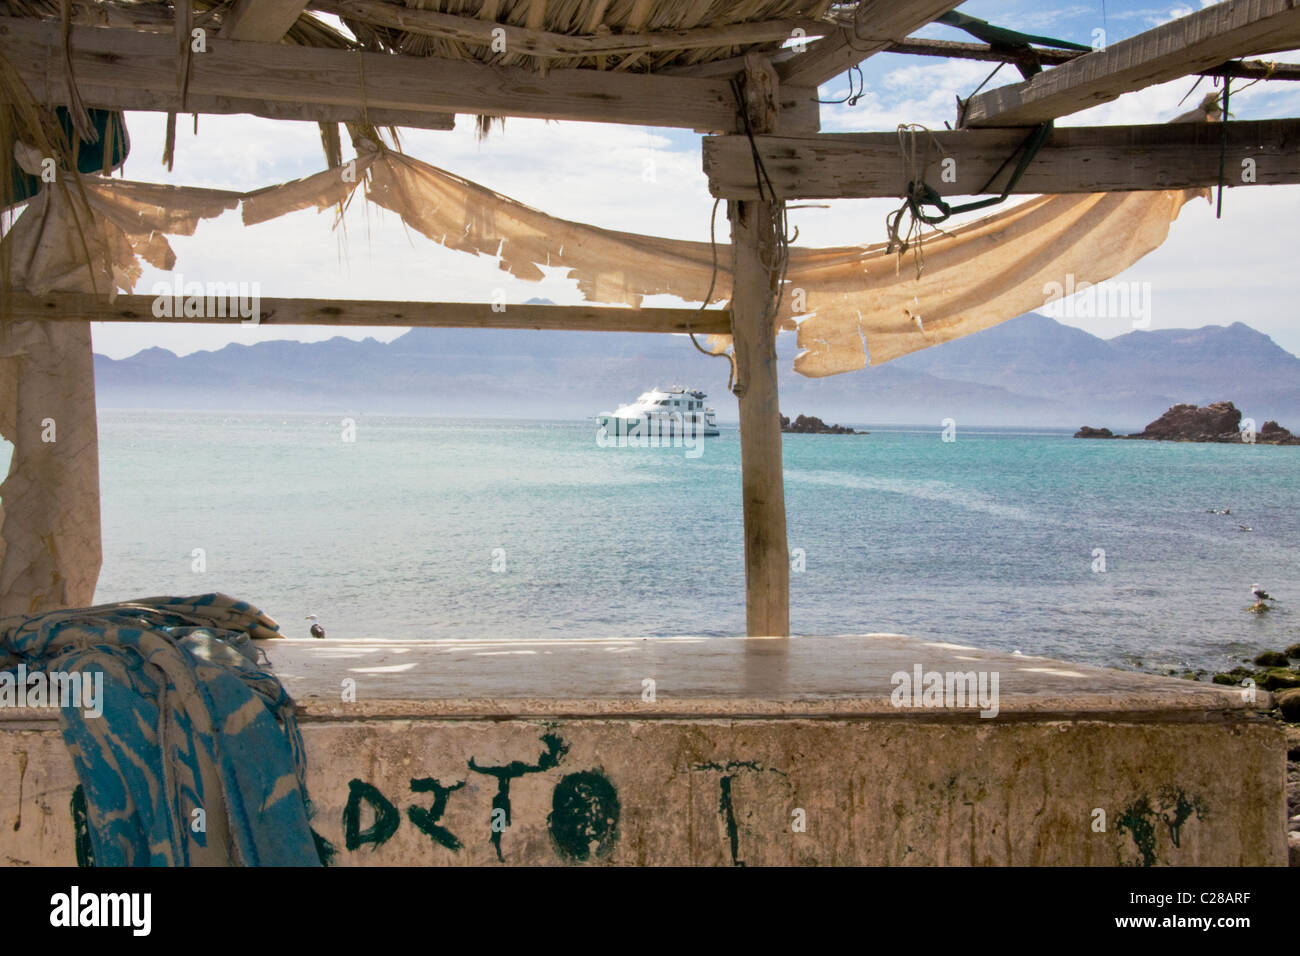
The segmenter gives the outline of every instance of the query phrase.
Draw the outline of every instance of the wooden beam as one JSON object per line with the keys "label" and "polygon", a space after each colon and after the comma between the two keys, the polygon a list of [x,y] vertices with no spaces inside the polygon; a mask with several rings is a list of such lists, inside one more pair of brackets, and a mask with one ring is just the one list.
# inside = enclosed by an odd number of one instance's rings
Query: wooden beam
{"label": "wooden beam", "polygon": [[746,582],[746,630],[749,637],[789,636],[789,561],[783,475],[783,460],[773,302],[773,276],[769,266],[775,251],[770,229],[764,225],[773,212],[771,202],[729,202],[732,229],[734,292],[731,309],[738,389]]}
{"label": "wooden beam", "polygon": [[[220,115],[245,114],[271,119],[313,122],[361,122],[363,118],[378,127],[392,126],[431,130],[449,130],[454,128],[455,114],[402,109],[371,108],[364,112],[357,104],[323,104],[224,96],[196,95],[192,91],[185,97],[184,108],[177,90],[124,90],[119,87],[86,84],[78,78],[78,88],[87,106],[95,107],[160,112],[183,112]],[[56,95],[49,103],[63,103]]]}
{"label": "wooden beam", "polygon": [[[360,110],[363,87],[369,109],[434,114],[455,112],[727,131],[735,129],[734,97],[728,81],[566,69],[551,71],[544,76],[534,70],[489,65],[470,61],[212,39],[208,39],[208,52],[192,57],[187,110],[202,110],[215,98],[250,106],[267,103],[298,108],[305,104]],[[171,110],[177,110],[174,38],[128,30],[72,27],[73,68],[86,105],[112,109],[160,109],[159,101],[172,98]],[[68,99],[64,72],[50,69],[60,48],[59,23],[25,18],[0,18],[0,54],[17,68],[39,102],[63,105]]]}
{"label": "wooden beam", "polygon": [[840,28],[816,42],[808,45],[804,52],[781,63],[778,69],[783,83],[801,86],[819,86],[853,66],[888,47],[892,42],[904,39],[912,32],[955,8],[962,0],[863,0],[857,6],[851,26]]}
{"label": "wooden beam", "polygon": [[218,35],[226,39],[275,43],[281,40],[297,20],[308,4],[308,0],[236,0],[232,8],[225,16]]}
{"label": "wooden beam", "polygon": [[1003,49],[996,49],[987,44],[910,37],[892,43],[882,51],[888,53],[996,62],[1016,63],[1025,60],[1043,65],[1058,65],[1086,54],[1079,51],[1036,47],[1023,54]]}
{"label": "wooden beam", "polygon": [[[1038,48],[1023,56],[985,44],[913,38],[891,44],[884,52],[888,53],[1006,63],[1031,62],[1044,66],[1060,65],[1088,54],[1079,51]],[[1197,71],[1197,75],[1290,81],[1300,81],[1300,65],[1259,60],[1232,60],[1204,70]]]}
{"label": "wooden beam", "polygon": [[454,41],[477,47],[489,47],[497,37],[503,38],[507,52],[549,59],[605,55],[618,56],[655,52],[747,45],[787,40],[796,28],[803,29],[808,36],[819,36],[836,28],[823,20],[799,18],[677,30],[596,35],[569,35],[428,10],[398,6],[381,0],[309,0],[313,9],[409,33]]}
{"label": "wooden beam", "polygon": [[[777,284],[775,235],[772,226],[775,206],[767,202],[728,202],[733,254],[733,294],[731,309],[740,429],[746,580],[746,631],[750,637],[789,636],[789,566],[776,350],[775,299]],[[768,64],[751,56],[747,73],[745,102],[749,110],[749,121],[756,133],[766,132],[774,118],[773,104],[777,98],[775,70]]]}
{"label": "wooden beam", "polygon": [[[1056,128],[1012,192],[1018,194],[1081,193],[1203,187],[1218,183],[1222,128],[1219,123],[1185,122],[1134,126]],[[906,192],[907,178],[897,133],[827,134],[805,137],[757,136],[754,141],[779,199],[814,199],[900,197]],[[1008,174],[1003,172],[988,190],[981,190],[1026,137],[1022,129],[948,130],[917,134],[917,157],[929,150],[931,164],[924,177],[942,195],[1000,194]],[[1300,118],[1262,121],[1232,121],[1227,124],[1226,186],[1300,184]],[[742,135],[704,138],[704,167],[712,196],[750,201],[759,198],[749,140]],[[953,159],[954,182],[945,182],[938,163],[945,157]],[[1243,159],[1253,159],[1252,182],[1242,182]]]}
{"label": "wooden beam", "polygon": [[[729,310],[678,308],[630,308],[525,304],[510,304],[498,313],[491,304],[373,300],[342,300],[291,298],[262,298],[258,301],[259,325],[291,326],[436,327],[673,333],[728,334],[731,330]],[[0,296],[0,317],[11,320],[35,319],[52,321],[143,322],[170,324],[255,324],[240,317],[232,289],[230,298],[221,301],[228,316],[186,317],[159,317],[154,314],[155,295],[118,295],[111,303],[103,296],[81,293],[52,293],[39,296],[13,292]],[[214,300],[209,312],[219,311]]]}
{"label": "wooden beam", "polygon": [[[1032,56],[1022,57],[1007,51],[995,49],[987,44],[913,38],[890,43],[882,52],[886,53],[994,62],[1016,63],[1025,60],[1048,66],[1060,65],[1087,54],[1078,51],[1034,47]],[[1197,75],[1290,81],[1300,80],[1300,65],[1260,60],[1233,60],[1199,71]],[[742,56],[695,64],[669,67],[661,71],[664,75],[711,77],[734,75],[745,68]],[[770,54],[770,60],[780,70],[781,66],[799,55],[788,47]]]}
{"label": "wooden beam", "polygon": [[967,101],[961,125],[974,127],[1034,125],[1115,99],[1126,93],[1201,71],[1237,57],[1300,47],[1300,9],[1295,0],[1227,0],[1079,58],[1020,82],[978,94]]}

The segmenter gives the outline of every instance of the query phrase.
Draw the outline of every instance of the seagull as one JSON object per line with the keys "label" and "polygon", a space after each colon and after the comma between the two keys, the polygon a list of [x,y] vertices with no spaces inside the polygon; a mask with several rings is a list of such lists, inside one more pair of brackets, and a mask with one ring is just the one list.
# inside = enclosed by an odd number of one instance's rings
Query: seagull
{"label": "seagull", "polygon": [[1244,532],[1249,532],[1254,530],[1250,526],[1244,525],[1239,525],[1240,530]]}
{"label": "seagull", "polygon": [[311,614],[304,618],[313,622],[310,628],[310,633],[313,638],[322,639],[325,637],[325,629],[317,622],[317,615]]}
{"label": "seagull", "polygon": [[1252,584],[1252,593],[1256,600],[1259,601],[1274,600],[1258,583]]}

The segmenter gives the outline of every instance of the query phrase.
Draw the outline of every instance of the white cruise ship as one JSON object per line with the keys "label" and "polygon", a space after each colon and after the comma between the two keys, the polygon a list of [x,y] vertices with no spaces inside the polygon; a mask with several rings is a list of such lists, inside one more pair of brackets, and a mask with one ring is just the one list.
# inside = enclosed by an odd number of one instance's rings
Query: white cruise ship
{"label": "white cruise ship", "polygon": [[666,389],[655,388],[642,394],[635,402],[621,406],[611,413],[602,413],[595,418],[610,437],[629,436],[666,436],[679,435],[712,437],[719,435],[715,410],[705,406],[706,393],[673,385]]}

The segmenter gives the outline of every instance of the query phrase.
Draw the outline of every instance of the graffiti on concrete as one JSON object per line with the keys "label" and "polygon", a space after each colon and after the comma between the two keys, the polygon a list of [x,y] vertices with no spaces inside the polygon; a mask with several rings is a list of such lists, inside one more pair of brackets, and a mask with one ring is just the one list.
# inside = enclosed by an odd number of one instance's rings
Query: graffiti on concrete
{"label": "graffiti on concrete", "polygon": [[1180,847],[1183,826],[1194,814],[1199,821],[1208,815],[1208,808],[1203,798],[1198,795],[1189,797],[1181,788],[1167,786],[1161,788],[1154,802],[1149,796],[1142,796],[1129,805],[1118,819],[1116,827],[1119,832],[1129,832],[1140,856],[1140,864],[1146,868],[1156,864],[1156,846],[1157,824],[1164,823],[1174,848]]}
{"label": "graffiti on concrete", "polygon": [[[562,777],[554,787],[547,827],[555,853],[566,862],[579,863],[606,859],[612,852],[618,840],[621,807],[616,787],[600,769],[573,772]],[[400,827],[401,814],[396,805],[371,783],[356,778],[349,782],[349,796],[343,811],[343,829],[348,852],[367,846],[374,850],[388,842]],[[517,760],[501,766],[482,766],[472,757],[467,761],[470,771],[497,779],[497,787],[491,802],[489,839],[499,860],[504,862],[502,835],[512,822],[510,783],[526,774],[543,773],[555,769],[568,752],[568,745],[554,732],[541,736],[544,749],[534,764]],[[411,793],[432,795],[432,804],[407,806],[407,819],[436,845],[457,853],[465,846],[461,838],[440,822],[453,795],[467,786],[467,779],[445,784],[435,777],[410,778]],[[363,808],[369,805],[374,821],[362,829]]]}
{"label": "graffiti on concrete", "polygon": [[720,794],[719,811],[727,836],[731,859],[734,866],[742,867],[746,865],[740,855],[739,838],[739,827],[736,817],[732,786],[737,771],[745,771],[760,772],[769,771],[785,777],[785,772],[771,768],[767,768],[754,761],[730,761],[724,764],[713,762],[695,765],[692,769],[696,771],[715,771],[724,774],[719,779]]}
{"label": "graffiti on concrete", "polygon": [[450,794],[464,787],[467,781],[460,781],[451,786],[444,786],[435,778],[411,778],[410,785],[412,792],[421,793],[434,793],[434,801],[430,809],[414,806],[408,808],[408,817],[415,826],[440,845],[454,852],[459,851],[464,844],[449,830],[437,823],[445,811]]}
{"label": "graffiti on concrete", "polygon": [[539,773],[554,769],[568,752],[568,747],[557,734],[547,733],[541,738],[547,749],[535,764],[531,765],[520,761],[513,761],[506,765],[495,767],[477,766],[473,757],[469,758],[468,765],[471,771],[495,777],[498,783],[497,793],[493,796],[489,838],[494,846],[498,861],[503,861],[501,846],[502,833],[511,823],[511,808],[509,791],[511,781],[528,773]]}
{"label": "graffiti on concrete", "polygon": [[608,858],[617,842],[620,805],[617,793],[611,782],[599,771],[584,771],[566,775],[555,788],[552,799],[552,811],[548,816],[548,827],[554,848],[560,857],[571,862],[586,862],[590,860]]}
{"label": "graffiti on concrete", "polygon": [[[364,844],[371,844],[373,849],[387,842],[397,830],[401,818],[396,806],[392,803],[374,786],[358,779],[349,781],[349,797],[343,811],[343,823],[346,847],[350,851],[354,851]],[[362,801],[371,806],[374,816],[372,824],[363,831],[360,827]]]}

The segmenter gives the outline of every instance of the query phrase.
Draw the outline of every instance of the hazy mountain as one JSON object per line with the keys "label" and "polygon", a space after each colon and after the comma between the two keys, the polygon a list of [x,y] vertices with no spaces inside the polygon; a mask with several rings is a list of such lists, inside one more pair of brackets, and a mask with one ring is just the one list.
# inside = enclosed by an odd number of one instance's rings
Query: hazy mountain
{"label": "hazy mountain", "polygon": [[[728,362],[696,352],[686,337],[649,334],[445,329],[414,329],[388,344],[339,338],[319,343],[271,342],[179,356],[154,347],[122,361],[95,356],[98,395],[102,407],[291,410],[345,412],[431,413],[457,416],[585,418],[629,400],[652,385],[683,384],[706,389],[722,420],[735,420],[736,402],[726,391]],[[1270,417],[1300,429],[1300,360],[1245,323],[1191,330],[1138,331],[1106,341],[1033,312],[974,335],[909,355],[879,367],[822,379],[807,379],[792,372],[796,336],[783,334],[778,341],[783,412],[848,423],[938,423],[949,416],[966,425],[1065,426],[1093,425],[1137,430],[1174,403],[1231,400],[1260,423]]]}
{"label": "hazy mountain", "polygon": [[948,380],[1000,385],[1015,393],[1052,401],[1057,422],[1140,428],[1179,401],[1204,405],[1217,400],[1231,400],[1260,423],[1269,418],[1300,423],[1300,359],[1278,346],[1272,339],[1240,322],[1191,330],[1135,331],[1106,341],[1033,312],[974,335],[900,358],[888,364]]}

